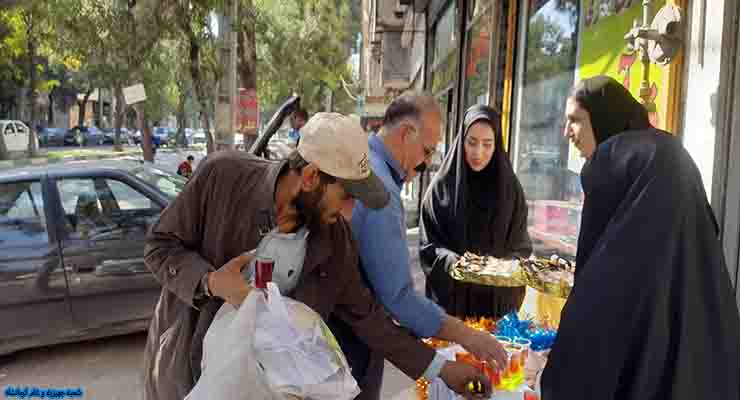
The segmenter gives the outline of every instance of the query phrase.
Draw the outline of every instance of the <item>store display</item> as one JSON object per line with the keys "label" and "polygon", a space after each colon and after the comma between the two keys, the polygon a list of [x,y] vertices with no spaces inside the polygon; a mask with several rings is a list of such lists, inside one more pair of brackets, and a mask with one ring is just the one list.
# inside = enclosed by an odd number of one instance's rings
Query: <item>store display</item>
{"label": "store display", "polygon": [[521,320],[516,313],[512,312],[501,319],[497,321],[495,334],[507,337],[526,339],[530,341],[530,349],[533,351],[540,351],[549,350],[554,342],[557,335],[555,330],[537,326],[532,320],[525,319]]}
{"label": "store display", "polygon": [[[447,359],[468,363],[483,372],[489,379],[494,391],[490,399],[495,400],[532,398],[536,395],[525,382],[525,371],[530,371],[534,368],[541,369],[544,364],[535,360],[543,357],[553,344],[556,334],[554,330],[538,326],[530,319],[520,319],[516,313],[512,313],[494,323],[490,320],[465,318],[466,325],[483,330],[483,326],[493,327],[490,331],[503,346],[508,355],[508,362],[506,368],[499,370],[493,368],[485,362],[480,361],[461,346],[450,342],[437,339],[425,339],[425,343],[435,349]],[[416,383],[417,399],[422,400],[454,400],[462,398],[452,392],[439,378],[431,381],[421,378]],[[535,362],[529,365],[534,356]]]}

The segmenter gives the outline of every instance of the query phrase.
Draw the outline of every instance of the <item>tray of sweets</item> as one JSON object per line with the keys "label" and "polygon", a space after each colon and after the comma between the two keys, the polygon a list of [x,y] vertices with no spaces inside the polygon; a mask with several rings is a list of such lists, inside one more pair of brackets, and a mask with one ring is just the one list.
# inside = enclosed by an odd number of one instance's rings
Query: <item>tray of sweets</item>
{"label": "tray of sweets", "polygon": [[526,285],[518,260],[514,259],[500,259],[489,256],[480,256],[467,251],[450,270],[449,273],[452,278],[459,281],[489,286],[504,287],[520,287]]}

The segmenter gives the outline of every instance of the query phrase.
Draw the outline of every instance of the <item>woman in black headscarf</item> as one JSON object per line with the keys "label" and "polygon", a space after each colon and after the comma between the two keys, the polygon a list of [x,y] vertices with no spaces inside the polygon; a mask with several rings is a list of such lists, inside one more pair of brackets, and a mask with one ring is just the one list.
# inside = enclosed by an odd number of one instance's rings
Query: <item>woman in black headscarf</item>
{"label": "woman in black headscarf", "polygon": [[473,106],[466,112],[462,129],[455,139],[452,151],[448,153],[424,198],[421,211],[421,236],[420,259],[426,278],[426,294],[446,309],[447,313],[461,317],[481,317],[498,318],[521,307],[525,293],[525,287],[504,288],[462,283],[451,278],[448,271],[465,251],[499,258],[528,257],[533,250],[527,230],[527,207],[522,188],[514,173],[504,150],[500,130],[500,115],[487,106]]}
{"label": "woman in black headscarf", "polygon": [[588,159],[581,174],[585,195],[578,249],[575,285],[563,311],[557,339],[541,380],[543,400],[614,399],[740,399],[740,319],[718,235],[718,227],[705,193],[699,171],[679,140],[650,126],[645,110],[622,85],[610,78],[597,77],[579,82],[568,101],[566,134]]}

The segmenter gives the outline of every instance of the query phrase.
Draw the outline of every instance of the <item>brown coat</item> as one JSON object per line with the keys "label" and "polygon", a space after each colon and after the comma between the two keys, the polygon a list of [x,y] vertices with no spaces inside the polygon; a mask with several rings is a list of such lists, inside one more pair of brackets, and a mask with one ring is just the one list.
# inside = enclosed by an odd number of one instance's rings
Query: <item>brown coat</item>
{"label": "brown coat", "polygon": [[[237,152],[222,152],[211,156],[201,164],[183,191],[163,213],[149,235],[146,248],[146,263],[162,285],[163,289],[149,331],[145,359],[145,387],[147,400],[181,400],[189,392],[198,376],[202,338],[220,304],[214,300],[204,304],[193,304],[193,296],[202,276],[208,271],[220,267],[233,258],[256,247],[260,239],[260,232],[270,228],[275,216],[273,195],[278,176],[285,164],[270,162]],[[370,347],[380,352],[411,378],[417,378],[424,372],[434,356],[434,351],[394,323],[362,282],[358,264],[358,254],[346,221],[342,220],[310,235],[306,258],[298,286],[289,296],[310,306],[326,320],[332,312],[348,323]]]}

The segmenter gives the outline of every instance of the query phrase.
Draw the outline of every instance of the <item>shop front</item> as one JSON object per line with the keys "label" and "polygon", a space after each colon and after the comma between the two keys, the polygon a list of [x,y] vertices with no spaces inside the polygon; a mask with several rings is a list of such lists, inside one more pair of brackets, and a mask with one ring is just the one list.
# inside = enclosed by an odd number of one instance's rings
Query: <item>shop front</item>
{"label": "shop front", "polygon": [[[721,224],[730,274],[737,281],[740,249],[740,142],[732,133],[740,130],[736,92],[740,88],[735,44],[738,40],[736,3],[723,0],[715,1],[710,8],[704,0],[497,0],[433,0],[426,2],[427,38],[425,89],[437,98],[443,112],[441,153],[446,152],[459,131],[465,110],[475,104],[486,104],[501,112],[504,140],[514,169],[524,189],[529,209],[528,229],[538,257],[556,254],[572,261],[575,257],[583,197],[579,175],[583,162],[576,150],[563,135],[565,101],[572,87],[579,79],[599,75],[609,75],[620,82],[646,105],[653,125],[678,136],[694,158]],[[650,47],[650,62],[641,59],[640,42],[626,38],[636,25],[646,26],[677,40],[668,45]],[[422,194],[431,176],[426,176],[421,186]],[[665,201],[676,201],[667,192]]]}
{"label": "shop front", "polygon": [[[473,104],[487,104],[503,113],[502,129],[512,162],[525,191],[529,206],[529,229],[539,255],[557,254],[574,258],[582,200],[579,175],[582,162],[575,150],[563,136],[565,100],[571,87],[581,77],[605,74],[616,78],[638,96],[643,82],[643,68],[636,46],[631,46],[624,38],[635,22],[642,19],[643,1],[553,0],[511,1],[506,0],[431,1],[428,7],[427,89],[437,98],[443,110],[443,143],[440,150],[445,151],[457,134],[464,111]],[[684,66],[679,56],[666,67],[651,64],[648,77],[648,93],[643,92],[654,125],[675,133],[680,116],[673,94],[680,92],[681,79],[676,79]],[[666,5],[666,0],[650,2],[653,13]]]}

